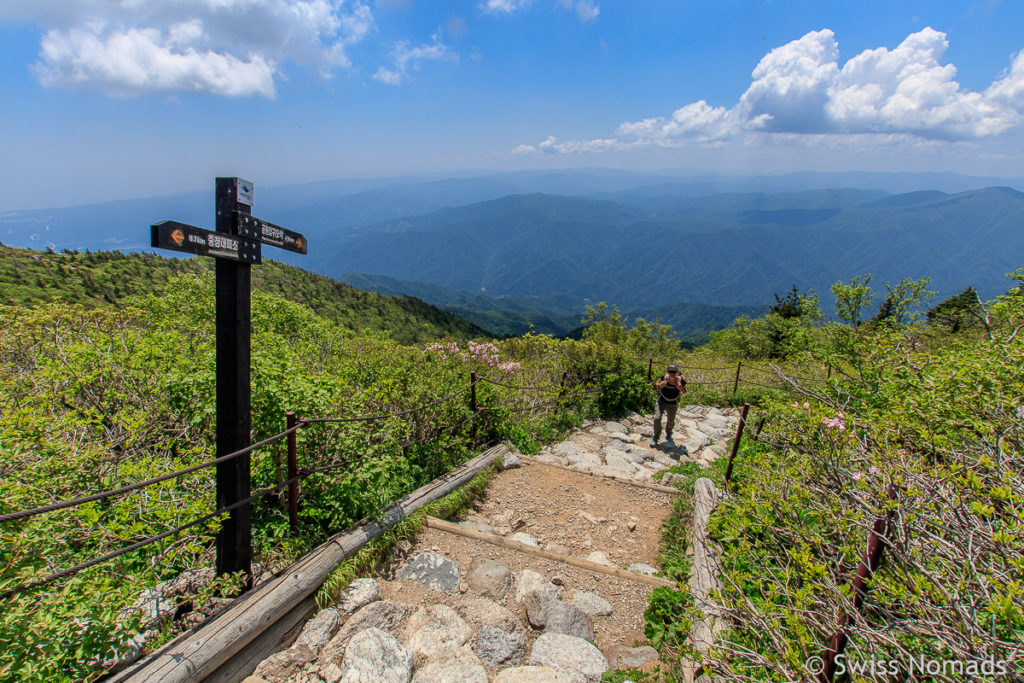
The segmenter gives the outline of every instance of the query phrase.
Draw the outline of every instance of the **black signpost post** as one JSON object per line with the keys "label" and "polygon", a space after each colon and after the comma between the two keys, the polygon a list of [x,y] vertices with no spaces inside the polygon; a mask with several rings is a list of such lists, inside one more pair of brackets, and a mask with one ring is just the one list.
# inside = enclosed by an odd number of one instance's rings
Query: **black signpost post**
{"label": "black signpost post", "polygon": [[[151,243],[153,247],[216,257],[216,355],[217,425],[216,444],[218,457],[246,448],[250,445],[251,429],[250,341],[251,323],[251,265],[261,263],[261,242],[303,254],[307,253],[307,242],[303,235],[251,216],[253,185],[247,181],[233,177],[217,177],[216,182],[216,232],[172,221],[162,221],[151,226]],[[251,565],[252,557],[250,505],[243,505],[231,511],[218,534],[216,568],[218,575],[244,571],[247,589],[252,584]],[[218,510],[251,496],[250,469],[250,454],[245,454],[217,465],[216,504]]]}

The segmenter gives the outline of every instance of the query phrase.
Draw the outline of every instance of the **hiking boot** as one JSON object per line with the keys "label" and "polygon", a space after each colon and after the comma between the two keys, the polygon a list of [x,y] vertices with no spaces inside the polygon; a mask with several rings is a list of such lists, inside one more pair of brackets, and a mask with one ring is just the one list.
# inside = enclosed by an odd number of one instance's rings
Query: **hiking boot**
{"label": "hiking boot", "polygon": [[657,439],[652,438],[649,444],[651,448],[655,448],[659,445]]}

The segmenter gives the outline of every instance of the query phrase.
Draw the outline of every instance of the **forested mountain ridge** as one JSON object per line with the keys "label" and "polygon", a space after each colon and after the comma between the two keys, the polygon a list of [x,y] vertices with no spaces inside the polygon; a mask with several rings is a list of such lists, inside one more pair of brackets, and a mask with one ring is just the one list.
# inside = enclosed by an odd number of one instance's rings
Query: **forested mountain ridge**
{"label": "forested mountain ridge", "polygon": [[[73,253],[41,252],[0,246],[0,304],[27,306],[53,301],[91,306],[109,305],[122,306],[131,296],[164,293],[172,279],[183,274],[212,275],[214,260],[167,258],[151,254],[110,252]],[[448,336],[461,339],[490,336],[488,331],[413,297],[388,295],[358,289],[346,284],[271,259],[253,268],[253,287],[303,304],[322,316],[354,331],[385,331],[402,344]]]}

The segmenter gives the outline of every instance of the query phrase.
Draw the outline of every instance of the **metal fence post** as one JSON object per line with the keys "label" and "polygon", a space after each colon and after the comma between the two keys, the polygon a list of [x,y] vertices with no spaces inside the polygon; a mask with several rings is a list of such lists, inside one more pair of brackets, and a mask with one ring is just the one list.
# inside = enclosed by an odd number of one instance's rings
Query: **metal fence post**
{"label": "metal fence post", "polygon": [[[289,522],[290,530],[293,535],[298,535],[298,501],[299,489],[298,482],[294,480],[297,475],[297,432],[293,431],[287,435],[287,466],[288,494]],[[287,411],[286,416],[286,426],[289,430],[295,427],[297,423],[295,411]]]}
{"label": "metal fence post", "polygon": [[734,385],[732,393],[734,397],[737,391],[740,378],[740,375],[742,364],[741,360],[737,364],[736,372],[734,381]]}
{"label": "metal fence post", "polygon": [[727,493],[729,484],[733,469],[734,461],[737,454],[750,406],[750,403],[744,403],[738,425],[737,430],[724,479],[724,488]]}

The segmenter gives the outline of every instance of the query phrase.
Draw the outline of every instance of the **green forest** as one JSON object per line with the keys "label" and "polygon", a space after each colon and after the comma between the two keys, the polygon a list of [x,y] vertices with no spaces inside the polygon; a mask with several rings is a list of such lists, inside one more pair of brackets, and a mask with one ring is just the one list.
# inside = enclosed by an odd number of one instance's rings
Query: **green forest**
{"label": "green forest", "polygon": [[[984,302],[971,290],[936,304],[926,279],[873,285],[868,274],[833,286],[836,320],[828,323],[813,292],[778,293],[770,312],[759,318],[742,317],[699,349],[683,349],[670,327],[624,318],[612,307],[589,308],[581,340],[532,334],[499,340],[419,301],[371,294],[269,261],[254,268],[252,394],[254,442],[282,431],[287,410],[306,418],[388,416],[374,421],[312,425],[298,433],[300,466],[321,471],[301,482],[299,534],[291,535],[280,485],[286,478],[284,445],[278,442],[253,453],[253,489],[271,491],[252,506],[257,563],[267,571],[279,570],[329,536],[472,457],[488,444],[505,442],[530,455],[591,417],[650,410],[649,361],[673,361],[688,368],[692,402],[752,405],[750,421],[765,419],[760,440],[743,440],[729,492],[711,519],[713,537],[722,548],[722,588],[716,596],[730,624],[703,664],[722,680],[807,680],[807,659],[820,654],[842,615],[849,615],[850,658],[903,661],[912,656],[1007,660],[1024,640],[1024,429],[1024,270],[1011,274],[1005,295]],[[44,253],[5,249],[0,264],[0,515],[101,492],[209,461],[213,457],[215,408],[213,275],[207,265],[143,255]],[[209,467],[119,496],[0,524],[0,680],[95,680],[145,627],[161,630],[156,645],[178,634],[188,618],[148,625],[133,604],[142,591],[185,571],[212,566],[217,518],[61,579],[26,589],[56,572],[196,520],[214,511],[214,473]],[[686,635],[698,612],[686,588],[689,496],[683,495],[663,532],[662,570],[680,586],[654,590],[646,617],[648,635],[667,663],[658,674],[609,672],[610,680],[681,680],[681,659],[697,657]],[[870,527],[880,516],[891,519],[882,566],[871,579],[863,611],[854,609],[850,585]],[[723,486],[724,459],[704,470],[689,462],[674,468],[686,493],[702,475]],[[192,611],[231,595],[238,585],[224,579],[194,596]],[[470,372],[518,389],[481,380],[476,386],[478,412],[470,409]],[[731,382],[738,362],[744,372],[735,390]]]}

